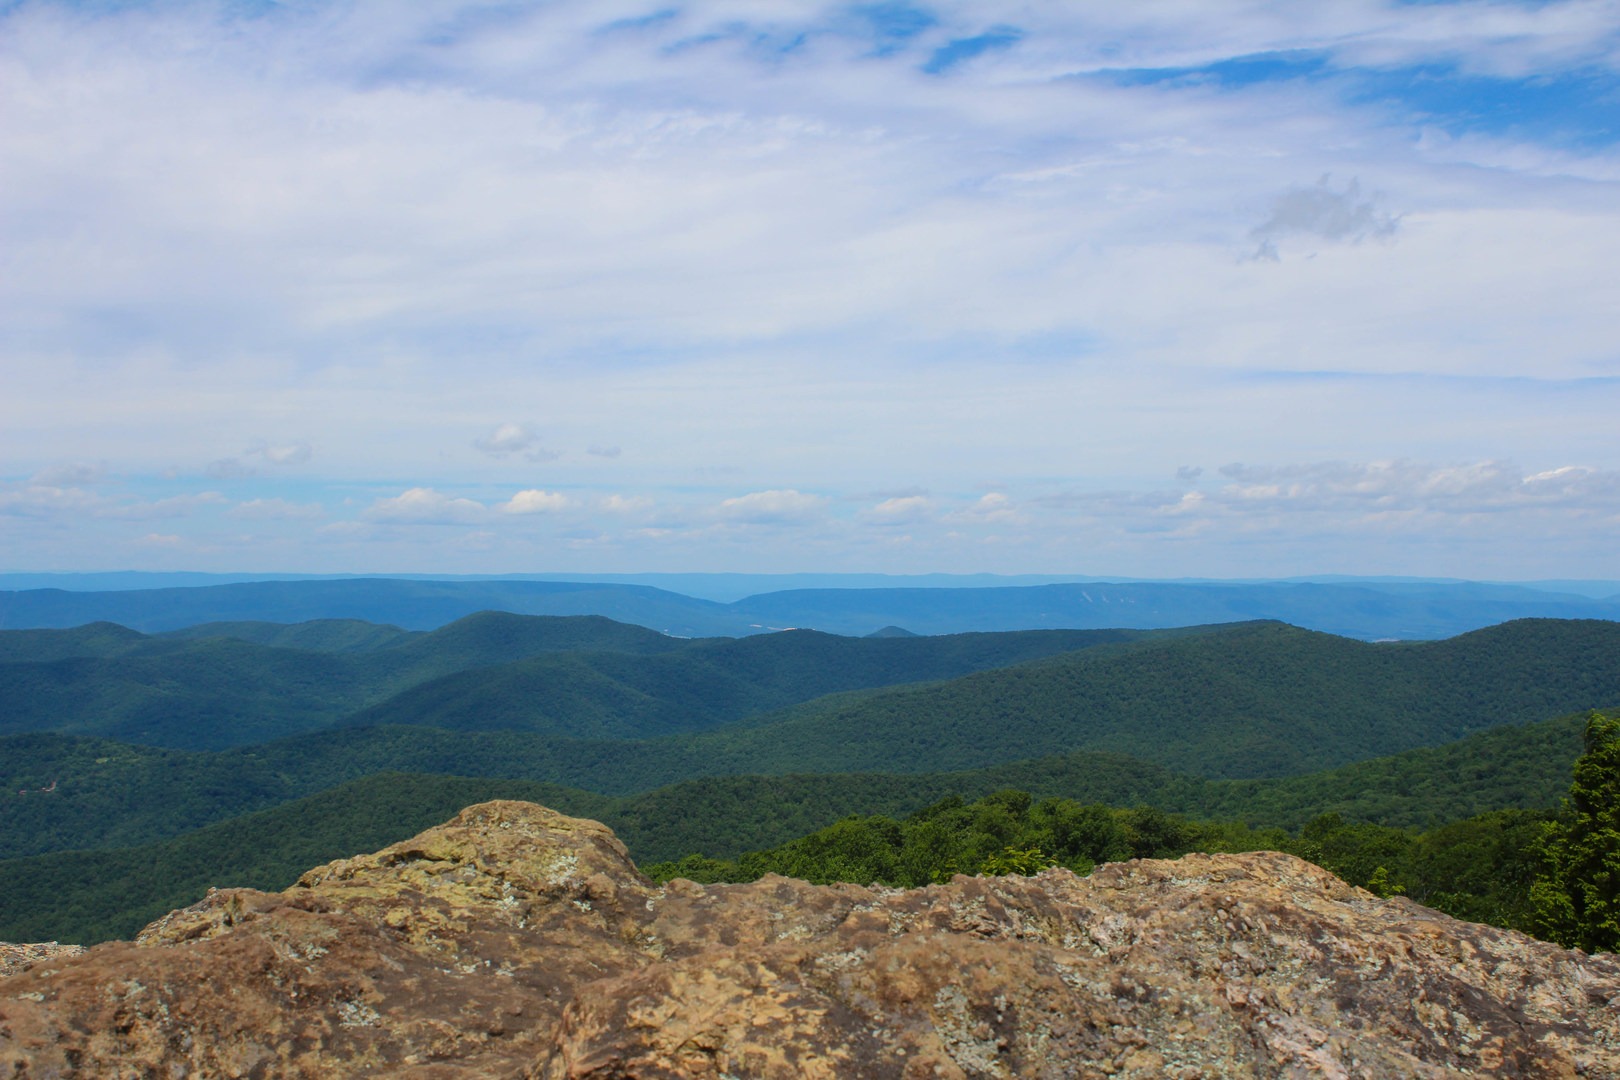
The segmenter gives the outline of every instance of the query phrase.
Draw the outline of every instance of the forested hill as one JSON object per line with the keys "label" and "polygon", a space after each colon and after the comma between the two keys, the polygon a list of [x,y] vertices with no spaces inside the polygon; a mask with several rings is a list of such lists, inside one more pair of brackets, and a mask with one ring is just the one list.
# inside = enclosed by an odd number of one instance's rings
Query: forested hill
{"label": "forested hill", "polygon": [[[488,613],[369,652],[330,652],[272,647],[229,638],[142,637],[105,625],[76,631],[0,632],[0,656],[56,655],[58,659],[0,661],[0,734],[50,731],[186,749],[221,748],[357,725],[525,731],[548,737],[548,765],[534,777],[605,791],[642,790],[694,776],[754,773],[957,770],[1081,749],[1122,754],[1215,779],[1290,775],[1448,741],[1491,727],[1620,703],[1620,623],[1590,620],[1521,620],[1435,643],[1371,644],[1271,623],[1155,631],[1033,631],[999,634],[853,639],[803,631],[740,639],[683,641],[595,617],[548,618]],[[73,646],[93,655],[60,656]]]}
{"label": "forested hill", "polygon": [[[363,847],[409,818],[401,792],[415,792],[440,817],[446,800],[511,790],[612,821],[643,858],[764,849],[850,813],[906,814],[940,798],[980,796],[1001,789],[1298,827],[1325,810],[1393,825],[1435,825],[1438,816],[1544,808],[1566,782],[1578,725],[1548,718],[1620,705],[1620,623],[1605,620],[1520,620],[1435,642],[1367,643],[1271,622],[1150,630],[1048,630],[938,636],[841,637],[808,630],[690,641],[596,616],[534,616],[485,611],[429,631],[332,619],[304,624],[228,623],[154,635],[100,622],[63,630],[0,631],[0,855],[47,859],[55,880],[84,882],[96,905],[117,903],[116,891],[93,887],[98,874],[140,871],[169,907],[176,883],[233,867],[267,874],[229,854],[256,829],[268,830],[267,848],[304,862],[314,848],[288,832],[310,828],[311,814],[336,814],[321,843],[334,847],[362,837]],[[254,813],[265,816],[187,840],[184,835]],[[0,865],[0,873],[32,874],[47,863]]]}
{"label": "forested hill", "polygon": [[885,588],[787,589],[720,603],[645,585],[600,582],[509,580],[354,579],[254,581],[172,588],[71,591],[53,588],[0,591],[0,628],[63,628],[104,620],[148,632],[182,629],[202,623],[294,623],[318,620],[359,620],[424,631],[487,608],[531,615],[599,615],[683,637],[742,636],[795,626],[860,637],[889,627],[929,635],[1048,628],[1153,628],[1268,619],[1362,639],[1437,639],[1520,617],[1620,619],[1620,597],[1602,599],[1525,587],[1462,582],[1100,582],[960,588]]}
{"label": "forested hill", "polygon": [[[0,861],[0,875],[12,885],[0,893],[0,939],[91,940],[129,934],[160,912],[192,902],[213,884],[283,887],[307,866],[397,841],[466,804],[492,798],[524,798],[611,823],[639,862],[673,859],[692,854],[730,860],[746,851],[774,847],[853,814],[904,816],[946,799],[973,799],[1010,789],[1093,804],[1138,807],[1129,820],[1164,828],[1164,810],[1295,830],[1317,817],[1380,825],[1345,829],[1371,857],[1387,862],[1410,838],[1389,826],[1435,826],[1491,812],[1535,824],[1528,812],[1553,806],[1568,787],[1571,764],[1580,751],[1583,716],[1569,716],[1522,727],[1497,729],[1444,747],[1361,763],[1332,772],[1270,781],[1208,782],[1124,758],[1083,752],[956,773],[720,777],[688,781],[639,795],[614,798],[527,780],[378,772],[343,783],[344,761],[297,756],[295,744],[218,754],[187,754],[51,736],[0,738],[0,763],[26,757],[79,778],[80,785],[56,802],[25,799],[0,820],[0,850],[33,855]],[[418,755],[417,766],[523,769],[522,736],[505,733],[444,739],[434,755]],[[1474,877],[1491,875],[1493,854],[1476,843],[1488,830],[1464,838],[1475,847],[1452,847]],[[237,810],[209,813],[209,800],[237,799]],[[504,759],[476,746],[494,739],[505,745]],[[1458,912],[1477,919],[1489,912]]]}
{"label": "forested hill", "polygon": [[589,768],[556,779],[602,790],[632,790],[689,776],[751,773],[961,769],[1079,749],[1115,752],[1211,778],[1286,776],[1449,741],[1501,724],[1523,723],[1568,711],[1620,705],[1620,624],[1603,621],[1522,620],[1440,642],[1378,646],[1275,624],[1244,625],[1226,631],[1091,650],[926,686],[904,687],[814,701],[735,729],[579,754],[579,758],[614,758],[612,775]]}
{"label": "forested hill", "polygon": [[1178,638],[1189,634],[1230,632],[1229,626],[1168,631],[1037,631],[921,637],[847,638],[810,631],[789,631],[756,637],[702,641],[651,657],[604,652],[537,656],[520,662],[472,670],[419,685],[354,715],[351,724],[425,725],[463,730],[526,730],[580,738],[640,738],[717,728],[800,702],[846,691],[955,678],[966,674],[1099,647]]}
{"label": "forested hill", "polygon": [[[259,623],[239,628],[248,638],[170,634],[150,637],[107,623],[66,630],[0,631],[0,734],[50,730],[181,748],[211,748],[256,743],[351,722],[513,727],[573,736],[634,737],[705,728],[835,691],[937,679],[1095,646],[1199,631],[1044,631],[855,640],[805,631],[736,639],[684,640],[596,616],[548,617],[484,611],[424,634],[349,622],[300,624],[274,631]],[[257,644],[263,640],[312,642],[316,649]]]}

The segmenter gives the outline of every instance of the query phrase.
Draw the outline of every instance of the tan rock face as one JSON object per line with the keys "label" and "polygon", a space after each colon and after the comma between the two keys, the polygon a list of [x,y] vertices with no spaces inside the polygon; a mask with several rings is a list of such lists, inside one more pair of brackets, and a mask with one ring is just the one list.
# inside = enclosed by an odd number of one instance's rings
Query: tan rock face
{"label": "tan rock face", "polygon": [[50,943],[18,944],[0,943],[0,977],[16,973],[42,961],[59,956],[75,956],[85,951],[82,946]]}
{"label": "tan rock face", "polygon": [[1300,860],[1274,853],[1111,864],[1085,880],[1056,869],[1034,878],[966,879],[913,891],[807,884],[778,877],[738,886],[650,885],[606,827],[524,803],[496,802],[469,808],[448,824],[376,854],[319,867],[281,895],[228,889],[152,925],[135,942],[101,945],[79,956],[2,954],[15,973],[0,978],[0,1077],[356,1076],[589,1078],[660,1077],[1447,1077],[1451,1076],[1620,1077],[1620,958],[1568,952],[1515,934],[1452,920],[1407,901],[1381,901]]}

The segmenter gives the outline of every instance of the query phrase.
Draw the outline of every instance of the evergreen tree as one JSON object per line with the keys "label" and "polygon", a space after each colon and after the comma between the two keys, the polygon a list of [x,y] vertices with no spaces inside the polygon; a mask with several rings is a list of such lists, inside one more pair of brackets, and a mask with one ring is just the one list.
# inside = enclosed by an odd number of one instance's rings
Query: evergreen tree
{"label": "evergreen tree", "polygon": [[1620,718],[1593,712],[1586,718],[1584,755],[1575,763],[1573,783],[1561,817],[1548,825],[1541,844],[1545,869],[1531,888],[1532,918],[1538,935],[1591,952],[1620,951]]}

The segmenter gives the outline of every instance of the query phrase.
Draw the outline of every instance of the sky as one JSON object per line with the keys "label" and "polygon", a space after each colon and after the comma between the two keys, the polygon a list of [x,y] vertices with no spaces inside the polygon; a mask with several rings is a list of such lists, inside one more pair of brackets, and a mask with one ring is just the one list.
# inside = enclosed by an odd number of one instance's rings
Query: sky
{"label": "sky", "polygon": [[951,3],[683,2],[21,2],[0,2],[0,570],[500,573],[641,571],[1056,573],[1145,577],[1403,574],[1491,579],[1620,578],[1620,10],[1617,0]]}

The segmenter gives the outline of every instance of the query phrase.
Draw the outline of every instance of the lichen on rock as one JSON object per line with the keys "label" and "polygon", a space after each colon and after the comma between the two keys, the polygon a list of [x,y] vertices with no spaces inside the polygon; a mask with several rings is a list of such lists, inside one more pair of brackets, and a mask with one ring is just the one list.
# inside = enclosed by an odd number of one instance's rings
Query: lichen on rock
{"label": "lichen on rock", "polygon": [[1204,855],[1106,865],[1086,879],[1056,868],[1033,877],[967,878],[915,890],[815,885],[774,876],[744,885],[651,884],[608,828],[526,803],[489,802],[386,850],[313,869],[282,894],[228,888],[153,923],[136,940],[83,951],[10,946],[0,952],[0,1077],[98,1075],[533,1077],[554,1080],[621,1077],[1557,1076],[1620,1077],[1620,959],[1564,950],[1508,931],[1457,922],[1406,900],[1382,900],[1286,854]]}

